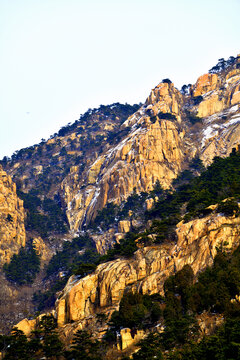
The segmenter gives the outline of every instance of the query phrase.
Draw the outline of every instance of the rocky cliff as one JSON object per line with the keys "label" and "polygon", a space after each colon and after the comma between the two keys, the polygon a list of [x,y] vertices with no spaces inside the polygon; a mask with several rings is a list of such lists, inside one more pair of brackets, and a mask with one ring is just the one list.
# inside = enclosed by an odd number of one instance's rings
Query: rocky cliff
{"label": "rocky cliff", "polygon": [[173,181],[182,170],[186,169],[193,158],[197,156],[201,158],[205,165],[209,165],[215,156],[228,156],[239,143],[240,104],[240,55],[223,65],[216,66],[207,74],[200,76],[195,84],[187,86],[184,91],[176,89],[169,79],[164,80],[154,88],[142,106],[114,104],[90,110],[73,123],[61,129],[58,134],[54,134],[50,139],[30,148],[20,150],[14,154],[11,160],[3,163],[8,172],[19,184],[24,192],[29,192],[32,188],[37,196],[46,196],[55,200],[66,213],[71,233],[75,233],[84,228],[108,202],[119,204],[124,200],[136,189],[137,193],[144,191],[150,191],[158,179],[164,188],[170,188]]}
{"label": "rocky cliff", "polygon": [[[240,119],[239,107],[240,99],[240,69],[239,66],[235,68],[219,74],[208,74],[200,77],[193,89],[194,96],[202,96],[203,99],[197,107],[197,115],[204,118],[200,141],[201,145],[200,151],[201,155],[200,156],[206,165],[210,164],[214,156],[228,156],[233,148],[239,143]],[[236,65],[240,64],[240,57],[238,61]]]}
{"label": "rocky cliff", "polygon": [[16,192],[16,186],[13,182],[10,176],[4,171],[0,167],[0,263],[1,265],[6,262],[8,262],[13,254],[18,252],[18,251],[21,246],[25,246],[26,237],[24,223],[24,214],[23,201],[18,198]]}
{"label": "rocky cliff", "polygon": [[79,187],[79,179],[74,168],[71,174],[65,178],[62,184],[62,192],[67,211],[67,215],[71,230],[76,231],[84,225],[89,223],[108,202],[119,204],[124,200],[136,189],[137,193],[144,191],[150,191],[158,179],[164,188],[169,188],[173,180],[181,171],[187,167],[193,157],[198,156],[202,159],[205,165],[209,165],[215,156],[227,156],[239,142],[240,120],[240,111],[239,107],[240,99],[240,72],[239,63],[239,56],[232,65],[223,71],[216,73],[203,75],[192,85],[188,94],[181,94],[168,79],[161,83],[152,90],[144,105],[121,125],[121,129],[128,129],[128,134],[116,146],[112,146],[92,163],[89,164],[85,181]]}
{"label": "rocky cliff", "polygon": [[213,214],[204,218],[191,221],[187,223],[180,222],[177,226],[177,242],[140,249],[135,253],[134,257],[128,260],[123,259],[119,259],[99,265],[94,273],[79,280],[77,277],[71,277],[63,292],[57,301],[56,308],[59,327],[72,322],[77,322],[81,329],[95,320],[93,315],[97,312],[111,313],[113,309],[117,309],[120,301],[125,291],[129,290],[136,291],[146,294],[162,293],[164,281],[172,274],[181,269],[184,265],[190,264],[195,274],[212,264],[213,258],[216,254],[216,247],[224,245],[226,249],[232,249],[239,245],[240,222],[240,218],[227,218],[221,215]]}
{"label": "rocky cliff", "polygon": [[[165,82],[160,84],[153,89],[145,104],[134,115],[129,117],[122,125],[123,129],[129,129],[129,134],[119,143],[108,150],[105,154],[100,156],[89,168],[87,181],[84,187],[79,189],[74,183],[74,174],[72,174],[63,181],[62,188],[67,208],[67,214],[71,229],[76,230],[96,216],[98,210],[102,209],[108,201],[119,204],[124,200],[136,189],[137,193],[151,190],[158,179],[164,188],[170,187],[172,181],[183,168],[184,164],[196,154],[196,147],[188,140],[182,124],[182,111],[183,97],[172,83]],[[73,187],[77,190],[72,191]]]}

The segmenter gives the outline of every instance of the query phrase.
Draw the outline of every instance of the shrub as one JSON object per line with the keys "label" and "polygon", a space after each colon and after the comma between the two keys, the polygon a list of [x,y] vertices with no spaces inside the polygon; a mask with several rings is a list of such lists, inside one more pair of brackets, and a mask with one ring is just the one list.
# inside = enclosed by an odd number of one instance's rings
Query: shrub
{"label": "shrub", "polygon": [[189,120],[192,125],[197,124],[195,123],[200,123],[202,122],[202,118],[189,111],[186,111],[186,115],[188,120]]}
{"label": "shrub", "polygon": [[70,360],[74,359],[95,360],[102,360],[105,352],[104,344],[100,342],[97,340],[93,339],[91,333],[84,330],[78,330],[75,334],[70,350],[65,352],[65,358]]}
{"label": "shrub", "polygon": [[174,114],[170,113],[159,112],[158,115],[159,118],[162,119],[172,120],[176,120],[176,116]]}
{"label": "shrub", "polygon": [[166,83],[171,84],[172,82],[170,79],[166,78],[162,80],[162,83]]}
{"label": "shrub", "polygon": [[150,323],[156,322],[162,315],[162,311],[160,307],[159,301],[163,301],[161,297],[159,298],[152,296],[147,295],[143,295],[139,293],[128,292],[124,294],[120,302],[119,311],[115,311],[112,315],[110,325],[116,330],[122,327],[128,327],[132,329],[141,328],[145,326]]}
{"label": "shrub", "polygon": [[100,211],[98,211],[98,213],[96,217],[92,223],[90,225],[91,227],[95,227],[99,226],[104,230],[106,230],[107,229],[109,225],[113,223],[115,218],[118,211],[118,206],[113,203],[107,203],[107,205]]}
{"label": "shrub", "polygon": [[199,95],[200,96],[193,97],[193,101],[194,105],[196,105],[200,104],[203,100],[203,96]]}
{"label": "shrub", "polygon": [[237,201],[234,199],[229,199],[225,201],[224,201],[219,204],[217,208],[217,212],[222,213],[226,216],[233,216],[233,215],[237,216],[239,213],[239,207]]}
{"label": "shrub", "polygon": [[[61,208],[57,202],[51,199],[45,197],[45,199],[41,201],[40,197],[36,196],[36,190],[34,189],[29,193],[25,193],[19,190],[18,189],[17,194],[24,202],[24,207],[27,211],[26,225],[26,229],[32,231],[37,231],[43,239],[48,236],[51,231],[53,232],[66,233],[67,231],[67,223],[66,216]],[[44,214],[41,213],[44,212]]]}
{"label": "shrub", "polygon": [[91,273],[96,269],[97,265],[96,264],[86,263],[82,263],[84,264],[80,264],[76,269],[73,269],[73,273],[76,275],[85,276]]}
{"label": "shrub", "polygon": [[9,264],[4,264],[3,269],[5,273],[6,278],[10,281],[15,283],[19,285],[30,284],[33,282],[36,276],[40,269],[40,258],[31,244],[29,247],[23,248],[20,249],[18,254],[14,254],[11,259]]}

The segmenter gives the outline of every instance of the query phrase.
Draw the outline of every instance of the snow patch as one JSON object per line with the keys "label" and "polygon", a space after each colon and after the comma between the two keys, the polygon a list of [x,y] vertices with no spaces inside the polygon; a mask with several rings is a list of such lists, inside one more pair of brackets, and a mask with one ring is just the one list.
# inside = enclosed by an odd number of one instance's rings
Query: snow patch
{"label": "snow patch", "polygon": [[[143,114],[143,105],[139,110],[132,115],[127,118],[123,124],[123,125],[127,127],[129,126],[134,126],[142,116]],[[133,124],[133,122],[135,123]]]}
{"label": "snow patch", "polygon": [[227,122],[228,123],[221,125],[224,127],[228,127],[235,124],[240,122],[240,116],[236,117],[235,117]]}
{"label": "snow patch", "polygon": [[240,115],[238,114],[234,116],[229,120],[222,124],[213,124],[209,125],[206,129],[203,130],[202,147],[204,146],[207,140],[215,136],[220,132],[218,131],[224,130],[222,134],[222,135],[225,134],[229,127],[234,125],[240,123]]}
{"label": "snow patch", "polygon": [[214,125],[211,125],[209,126],[204,130],[203,131],[202,145],[203,146],[205,145],[206,141],[210,138],[211,138],[217,134],[218,132]]}
{"label": "snow patch", "polygon": [[238,105],[236,105],[232,106],[229,110],[231,112],[236,112],[238,109]]}
{"label": "snow patch", "polygon": [[238,111],[238,105],[235,105],[231,107],[216,114],[214,114],[206,118],[205,121],[207,123],[211,123],[216,120],[222,118],[224,116],[231,116],[236,112]]}
{"label": "snow patch", "polygon": [[97,198],[99,197],[100,192],[100,188],[97,188],[95,191],[95,193],[93,199],[91,201],[91,205],[93,205],[97,202]]}

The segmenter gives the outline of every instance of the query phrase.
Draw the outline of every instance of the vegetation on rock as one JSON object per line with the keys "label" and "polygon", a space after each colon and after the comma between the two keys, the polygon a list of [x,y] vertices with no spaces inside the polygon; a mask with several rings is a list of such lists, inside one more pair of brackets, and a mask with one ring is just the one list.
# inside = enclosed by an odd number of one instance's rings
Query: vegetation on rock
{"label": "vegetation on rock", "polygon": [[29,193],[25,193],[19,190],[18,189],[17,193],[20,198],[24,201],[24,207],[27,212],[26,225],[26,229],[30,231],[36,231],[41,237],[45,238],[51,233],[58,233],[62,234],[67,232],[68,228],[65,214],[59,205],[53,200],[49,198],[45,198],[42,201],[39,196],[35,194],[34,190]]}
{"label": "vegetation on rock", "polygon": [[[160,359],[174,360],[189,359],[197,360],[220,359],[239,359],[240,314],[240,304],[238,300],[231,301],[240,290],[239,284],[240,268],[240,246],[232,255],[220,250],[215,258],[213,267],[207,269],[199,275],[197,282],[195,282],[191,268],[187,266],[166,280],[164,287],[165,293],[165,298],[160,301],[164,304],[163,318],[164,330],[162,333],[152,332],[143,340],[140,343],[141,349],[135,354],[133,354],[133,359],[154,359],[154,354]],[[225,322],[217,328],[213,334],[206,336],[200,336],[199,329],[197,322],[197,315],[204,311],[209,311],[215,313],[223,314]],[[131,314],[131,308],[125,308],[124,318]],[[125,304],[126,299],[120,302]]]}
{"label": "vegetation on rock", "polygon": [[[166,280],[164,287],[165,296],[161,298],[160,294],[148,295],[142,295],[138,293],[127,292],[122,298],[118,311],[114,312],[109,323],[110,329],[105,336],[105,340],[100,342],[92,337],[88,331],[78,331],[75,335],[71,348],[64,352],[62,345],[55,330],[55,320],[51,317],[43,317],[28,341],[21,331],[16,330],[9,336],[0,336],[0,345],[6,359],[13,359],[12,350],[14,346],[19,359],[24,359],[26,353],[31,354],[31,359],[38,359],[42,353],[51,360],[61,355],[63,359],[91,359],[100,360],[106,357],[106,354],[116,340],[114,333],[124,327],[131,327],[133,334],[138,329],[143,329],[150,332],[148,336],[139,343],[140,349],[137,353],[133,354],[133,359],[137,360],[144,359],[161,359],[170,360],[191,358],[195,360],[206,359],[229,359],[229,353],[232,359],[238,359],[239,350],[238,341],[240,334],[240,303],[236,300],[231,300],[240,290],[240,247],[231,254],[225,252],[223,247],[215,257],[213,266],[207,269],[199,275],[196,282],[191,267],[187,265]],[[200,336],[197,316],[204,311],[209,311],[223,315],[225,320],[211,335]],[[154,331],[156,324],[163,326],[163,332]],[[124,360],[128,359],[125,355]]]}
{"label": "vegetation on rock", "polygon": [[217,61],[219,62],[209,70],[209,73],[214,74],[214,73],[218,73],[227,69],[233,65],[236,61],[237,57],[235,58],[234,56],[230,56],[228,60],[223,59],[225,58],[221,58]]}
{"label": "vegetation on rock", "polygon": [[[65,285],[68,278],[71,274],[79,275],[82,277],[86,275],[94,270],[101,257],[96,250],[95,244],[87,235],[75,238],[71,241],[67,241],[63,243],[62,249],[58,251],[51,259],[45,269],[46,276],[46,280],[50,281],[51,285],[47,291],[39,291],[34,293],[33,298],[33,302],[37,310],[40,311],[51,308],[54,304],[56,300],[56,292],[62,290]],[[59,273],[62,276],[59,278]]]}
{"label": "vegetation on rock", "polygon": [[[181,95],[168,78],[162,80],[169,85],[156,87],[148,99],[148,103],[122,127],[123,122],[141,106],[116,103],[89,110],[72,124],[63,127],[46,142],[43,138],[40,144],[15,152],[10,160],[5,157],[1,162],[5,169],[10,171],[17,184],[19,198],[23,199],[26,212],[26,229],[31,234],[36,234],[54,244],[54,236],[59,237],[68,232],[68,222],[76,231],[76,218],[69,212],[89,207],[106,185],[104,199],[110,200],[91,223],[84,235],[62,243],[59,249],[52,247],[56,253],[42,272],[47,290],[35,292],[33,299],[36,310],[42,311],[53,306],[57,296],[56,292],[62,289],[70,275],[74,274],[77,279],[92,273],[100,263],[121,257],[129,258],[140,248],[168,242],[173,243],[176,238],[175,229],[178,222],[186,222],[207,216],[211,213],[225,215],[229,224],[232,218],[237,224],[239,214],[240,188],[240,153],[235,148],[228,158],[215,157],[212,164],[206,169],[199,158],[189,159],[195,154],[200,154],[204,160],[202,148],[197,145],[191,153],[191,139],[200,129],[201,135],[197,139],[208,144],[211,129],[206,127],[205,117],[215,116],[210,96],[216,91],[216,108],[220,114],[219,123],[212,119],[214,127],[219,130],[236,124],[236,115],[240,111],[233,108],[239,101],[238,85],[233,85],[239,72],[239,58],[230,57],[227,61],[223,59],[194,85],[184,85]],[[126,290],[121,300],[118,311],[113,312],[103,341],[96,340],[89,331],[77,331],[71,346],[65,349],[59,338],[54,318],[46,316],[38,319],[37,327],[28,339],[20,330],[14,329],[11,335],[0,336],[0,350],[5,359],[91,359],[99,360],[105,358],[109,348],[116,345],[116,334],[125,327],[130,328],[133,337],[137,330],[144,329],[149,335],[139,343],[140,350],[132,355],[132,359],[200,360],[215,359],[240,359],[240,304],[239,300],[240,286],[240,247],[231,254],[226,251],[224,242],[218,250],[212,265],[194,277],[191,267],[187,265],[166,280],[164,286],[164,297],[159,294],[148,295]],[[33,246],[29,244],[12,257],[10,263],[3,266],[6,278],[15,285],[27,285],[32,284],[40,268],[40,259]],[[153,158],[157,165],[169,164],[154,173],[148,169],[146,177],[140,172],[128,182],[121,173],[122,165],[116,166],[110,182],[102,184],[97,191],[93,192],[99,168],[104,165],[109,154],[109,165],[123,162],[131,167],[139,156],[139,164]],[[101,235],[109,229],[117,232],[120,220],[127,220],[130,231],[103,256],[98,254],[91,235]],[[113,203],[133,190],[132,179],[147,184],[137,189],[151,189],[156,178],[162,179],[163,169],[169,170],[169,181],[162,184],[167,187],[180,168],[184,169],[166,191],[157,180],[152,191],[137,193],[136,188],[120,206]],[[209,336],[203,336],[198,325],[199,316],[203,314],[220,315],[225,321]],[[14,215],[4,211],[4,220],[10,228],[15,221]],[[106,325],[106,315],[102,313],[96,315],[96,323]],[[224,152],[218,143],[213,154],[227,155],[230,147]],[[127,136],[137,144],[135,148],[122,143]],[[169,159],[182,159],[176,168]],[[131,136],[137,132],[147,134],[145,138]],[[154,152],[162,152],[162,157],[154,159]],[[236,144],[236,139],[223,138],[231,144]],[[162,147],[161,130],[167,139]],[[115,183],[119,173],[124,183]],[[98,296],[89,304],[95,306],[98,301]],[[172,153],[180,147],[173,158],[167,156]],[[86,195],[87,200],[84,204],[79,200]],[[159,137],[156,147],[150,148]],[[159,131],[156,121],[162,126]],[[106,174],[100,173],[98,179]],[[134,173],[138,167],[132,167]],[[162,247],[168,249],[168,243]],[[111,158],[112,150],[115,157]],[[187,141],[182,140],[186,135]],[[114,186],[118,187],[115,193]]]}
{"label": "vegetation on rock", "polygon": [[30,339],[28,339],[20,329],[14,328],[11,335],[0,335],[0,350],[6,360],[11,360],[15,359],[22,360],[27,360],[25,359],[33,360],[42,358],[51,359],[61,359],[63,349],[63,345],[59,339],[58,335],[56,331],[56,323],[55,319],[51,316],[43,316],[39,322],[36,330],[31,333]]}

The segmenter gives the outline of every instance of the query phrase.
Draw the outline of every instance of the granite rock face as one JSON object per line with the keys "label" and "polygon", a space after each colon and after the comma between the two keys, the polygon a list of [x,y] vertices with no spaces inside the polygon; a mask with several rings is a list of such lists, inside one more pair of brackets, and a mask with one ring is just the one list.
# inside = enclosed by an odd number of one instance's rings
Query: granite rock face
{"label": "granite rock face", "polygon": [[[115,104],[97,109],[90,110],[74,124],[61,130],[59,134],[40,144],[19,153],[6,167],[7,171],[23,183],[22,190],[27,192],[39,185],[39,177],[44,177],[52,186],[44,186],[42,191],[48,198],[60,197],[60,203],[66,214],[70,228],[71,235],[85,228],[108,202],[119,204],[134,192],[151,191],[158,179],[164,189],[171,187],[173,181],[181,171],[187,169],[192,160],[196,156],[201,158],[205,165],[209,165],[215,156],[228,156],[239,143],[240,131],[240,57],[238,56],[230,66],[216,73],[210,73],[200,76],[194,85],[189,87],[187,92],[179,91],[170,80],[165,79],[152,89],[144,104],[127,110],[125,105]],[[111,114],[115,106],[117,115]]]}
{"label": "granite rock face", "polygon": [[79,189],[76,184],[77,180],[73,172],[62,184],[63,197],[67,207],[67,212],[70,228],[75,231],[83,226],[84,222],[88,224],[105,205],[108,201],[119,204],[124,200],[135,190],[139,193],[143,191],[151,191],[158,179],[164,188],[170,187],[172,181],[182,169],[186,159],[194,156],[196,149],[185,142],[185,131],[181,125],[181,108],[183,101],[182,94],[176,89],[172,83],[161,83],[152,90],[145,104],[122,124],[122,129],[129,129],[128,135],[119,143],[108,150],[105,154],[98,157],[94,163],[89,166],[87,183],[83,189]]}
{"label": "granite rock face", "polygon": [[[205,165],[209,165],[215,156],[228,156],[234,147],[240,149],[240,78],[239,59],[235,64],[226,70],[201,76],[194,85],[189,87],[189,92],[180,92],[169,80],[161,82],[150,93],[145,103],[132,115],[123,122],[118,123],[121,136],[119,141],[111,141],[95,151],[86,152],[86,158],[70,166],[58,188],[62,207],[66,209],[66,213],[70,227],[71,234],[76,234],[91,222],[105,205],[110,202],[119,205],[133,193],[150,192],[158,180],[164,189],[172,188],[172,182],[182,170],[188,169],[189,165],[194,157],[200,157]],[[72,334],[75,330],[92,327],[96,333],[99,326],[96,314],[106,314],[109,319],[112,312],[118,309],[122,297],[127,290],[144,294],[163,293],[163,286],[166,279],[171,275],[182,269],[184,265],[190,265],[195,275],[208,266],[212,265],[217,247],[224,245],[226,249],[232,250],[239,245],[240,225],[240,217],[227,217],[213,212],[211,215],[185,223],[181,222],[177,225],[175,242],[168,242],[139,249],[130,260],[121,258],[99,265],[95,272],[83,278],[72,276],[64,289],[59,295],[56,304],[56,310],[58,325],[61,331],[66,334]],[[116,217],[115,222],[105,230],[99,229],[98,233],[89,230],[99,253],[103,254],[130,231],[137,228],[137,219],[130,215],[125,218]],[[68,134],[68,141],[63,136],[62,143],[73,141],[77,148],[84,150],[79,145],[83,139],[81,132],[85,133],[83,127],[76,136]],[[121,333],[123,349],[133,343],[130,329],[122,329]],[[47,260],[48,249],[41,243],[41,239],[35,238],[36,250]],[[146,199],[143,210],[152,208],[158,199]],[[104,137],[105,126],[113,126],[106,123],[99,134],[97,129],[93,140],[100,136]],[[25,320],[20,326],[30,332],[32,325]],[[37,166],[34,171],[38,174],[44,170]],[[151,228],[151,219],[149,224],[139,224]],[[149,234],[153,239],[156,234]],[[205,326],[205,318],[201,329]]]}
{"label": "granite rock face", "polygon": [[130,328],[124,328],[120,330],[121,343],[119,347],[120,350],[124,350],[129,347],[135,344],[136,344],[146,336],[146,335],[143,330],[137,330],[135,335],[134,333],[134,337]]}
{"label": "granite rock face", "polygon": [[[93,161],[88,164],[85,180],[79,186],[78,169],[71,169],[70,175],[65,178],[61,186],[63,199],[67,209],[67,215],[71,230],[76,231],[89,223],[108,202],[113,202],[118,205],[128,197],[134,190],[138,193],[152,190],[155,183],[159,180],[163,188],[171,187],[172,182],[182,170],[186,169],[191,160],[196,156],[200,157],[205,165],[209,165],[215,156],[228,156],[234,147],[238,146],[240,137],[240,70],[236,63],[233,67],[217,74],[206,74],[200,77],[190,90],[190,94],[184,95],[169,81],[158,84],[151,92],[144,105],[121,125],[121,129],[127,129],[128,133],[118,144],[110,147]],[[189,123],[189,114],[199,117],[199,121],[197,125]]]}
{"label": "granite rock face", "polygon": [[87,276],[79,280],[76,276],[70,278],[61,296],[57,301],[56,306],[58,320],[58,324],[61,325],[74,321],[84,322],[86,318],[92,317],[97,310],[107,312],[118,308],[119,303],[125,291],[129,290],[136,291],[146,294],[162,293],[164,281],[172,274],[181,269],[186,264],[191,266],[195,274],[202,270],[207,266],[211,265],[216,254],[216,247],[224,243],[227,248],[231,249],[235,247],[239,244],[240,224],[240,218],[227,218],[216,213],[204,218],[191,221],[187,223],[179,223],[177,226],[177,242],[139,249],[131,259],[119,259],[99,265],[94,273]]}
{"label": "granite rock face", "polygon": [[238,104],[240,101],[239,91],[240,81],[240,69],[236,69],[229,72],[223,76],[215,74],[206,74],[202,76],[198,79],[196,84],[193,88],[193,96],[203,96],[203,101],[199,104],[198,109],[198,116],[205,118],[229,108],[234,105]]}
{"label": "granite rock face", "polygon": [[9,175],[4,171],[0,167],[0,263],[1,265],[6,262],[9,262],[12,255],[18,252],[19,248],[25,245],[26,237],[24,223],[24,214],[23,201],[18,198],[16,192],[16,186]]}

